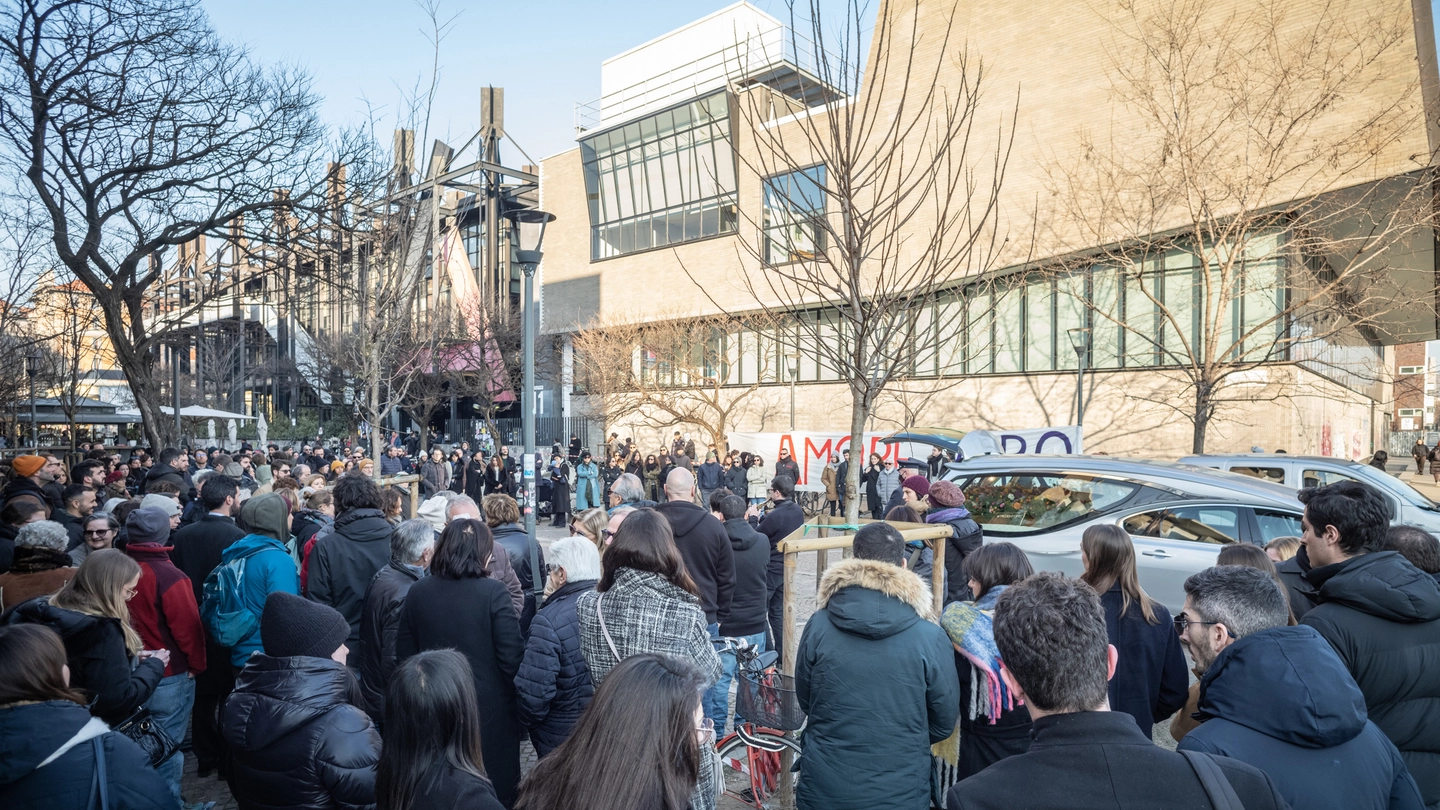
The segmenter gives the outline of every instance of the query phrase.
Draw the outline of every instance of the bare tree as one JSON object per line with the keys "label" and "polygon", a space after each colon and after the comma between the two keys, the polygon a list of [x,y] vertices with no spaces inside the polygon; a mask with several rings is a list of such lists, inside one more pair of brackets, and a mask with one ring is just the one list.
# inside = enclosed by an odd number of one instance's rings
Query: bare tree
{"label": "bare tree", "polygon": [[[965,279],[982,279],[995,267],[1006,238],[997,223],[997,203],[1011,144],[1006,124],[998,125],[987,149],[978,135],[984,71],[978,61],[959,47],[954,10],[922,9],[917,0],[880,0],[867,53],[865,41],[873,6],[850,0],[838,25],[822,17],[819,2],[788,2],[793,52],[814,54],[815,85],[803,95],[823,100],[816,106],[797,109],[793,99],[756,88],[733,87],[744,126],[736,128],[754,144],[736,149],[746,173],[764,178],[765,210],[760,218],[742,212],[741,248],[762,270],[744,276],[746,292],[780,324],[778,334],[789,350],[803,357],[817,357],[822,369],[847,387],[850,397],[850,448],[853,458],[863,458],[865,427],[885,389],[922,371],[947,376],[965,353],[989,348],[965,345],[963,307],[956,285]],[[861,465],[849,469],[848,491],[859,492]],[[847,518],[858,519],[859,500],[849,501]],[[777,113],[797,112],[790,121],[776,121]],[[808,43],[794,33],[798,28],[810,34]]]}
{"label": "bare tree", "polygon": [[55,258],[93,294],[119,365],[129,379],[148,441],[157,447],[171,437],[173,423],[161,417],[153,361],[167,333],[183,325],[207,296],[231,294],[229,284],[198,285],[163,308],[156,305],[156,290],[165,279],[166,250],[206,234],[221,235],[240,224],[261,234],[274,211],[324,201],[325,158],[348,163],[348,147],[328,145],[317,115],[318,102],[302,72],[256,66],[243,49],[219,40],[196,0],[15,0],[0,9],[0,160],[27,185],[45,216]]}
{"label": "bare tree", "polygon": [[1294,387],[1270,378],[1267,364],[1297,360],[1326,376],[1373,382],[1382,370],[1345,364],[1345,348],[1396,342],[1408,317],[1434,315],[1435,279],[1402,266],[1409,242],[1432,228],[1430,155],[1403,152],[1425,129],[1416,86],[1394,82],[1393,66],[1412,62],[1409,9],[1362,5],[1356,0],[1303,4],[1267,0],[1221,14],[1201,0],[1164,0],[1158,4],[1119,0],[1103,10],[1112,25],[1109,78],[1124,124],[1112,132],[1081,131],[1075,154],[1057,154],[1046,176],[1057,208],[1048,218],[1055,253],[1077,252],[1050,270],[1065,304],[1085,311],[1098,367],[1157,366],[1173,381],[1150,400],[1193,423],[1192,452],[1204,452],[1209,427],[1218,413],[1242,405],[1290,396]]}
{"label": "bare tree", "polygon": [[757,364],[747,385],[731,385],[738,355],[732,342],[769,335],[773,345],[776,324],[763,313],[747,317],[717,316],[694,318],[662,316],[642,324],[629,322],[599,322],[574,334],[574,364],[596,416],[607,425],[630,420],[653,430],[688,424],[702,429],[716,447],[725,447],[729,429],[765,379],[776,374],[776,352],[756,352]]}

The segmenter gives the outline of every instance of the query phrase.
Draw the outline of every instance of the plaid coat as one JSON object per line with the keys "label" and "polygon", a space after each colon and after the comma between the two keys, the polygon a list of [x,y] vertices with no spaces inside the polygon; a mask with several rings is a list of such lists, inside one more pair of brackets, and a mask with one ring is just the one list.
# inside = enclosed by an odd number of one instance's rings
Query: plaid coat
{"label": "plaid coat", "polygon": [[706,618],[695,596],[677,587],[658,574],[621,567],[616,573],[614,585],[608,592],[586,592],[577,599],[576,610],[580,628],[581,649],[594,682],[598,686],[608,672],[619,663],[601,631],[597,606],[604,611],[605,626],[621,658],[642,653],[667,653],[692,662],[704,677],[707,687],[717,682],[723,668],[708,632]]}

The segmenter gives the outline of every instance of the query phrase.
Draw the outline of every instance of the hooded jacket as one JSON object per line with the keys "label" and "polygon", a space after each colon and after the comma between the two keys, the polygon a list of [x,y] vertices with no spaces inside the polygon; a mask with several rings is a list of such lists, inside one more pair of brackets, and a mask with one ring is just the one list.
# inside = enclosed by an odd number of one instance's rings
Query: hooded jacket
{"label": "hooded jacket", "polygon": [[1305,578],[1317,588],[1317,605],[1301,622],[1312,627],[1331,644],[1364,695],[1369,718],[1398,747],[1427,805],[1440,805],[1440,584],[1395,552],[1385,551],[1361,555],[1339,563],[1312,569]]}
{"label": "hooded jacket", "polygon": [[353,654],[353,659],[360,674],[361,686],[371,716],[383,721],[386,692],[390,678],[397,665],[396,642],[400,610],[411,586],[420,579],[420,573],[415,568],[392,561],[378,571],[370,584],[363,606],[361,622],[360,646]]}
{"label": "hooded jacket", "polygon": [[1286,801],[1294,808],[1343,807],[1352,810],[1421,810],[1421,798],[1396,748],[1375,725],[1367,720],[1363,695],[1334,652],[1312,627],[1302,626],[1269,628],[1239,639],[1222,651],[1202,678],[1198,716],[1206,721],[1186,735],[1178,747],[1231,757],[1257,767],[1269,775]]}
{"label": "hooded jacket", "polygon": [[352,629],[346,643],[353,648],[359,647],[360,619],[366,591],[375,574],[390,561],[393,528],[380,510],[371,508],[351,509],[336,518],[333,531],[317,540],[308,560],[307,596],[313,600],[333,607],[343,615]]}
{"label": "hooded jacket", "polygon": [[207,668],[206,646],[197,604],[190,581],[169,559],[170,547],[149,543],[144,544],[130,543],[124,552],[141,565],[142,573],[136,595],[128,603],[132,625],[148,649],[166,649],[170,651],[170,661],[165,670],[166,676],[190,672],[199,673]]}
{"label": "hooded jacket", "polygon": [[299,595],[298,575],[293,559],[279,540],[262,534],[250,534],[231,544],[222,554],[221,565],[239,557],[248,555],[240,600],[258,619],[252,634],[231,649],[231,662],[238,667],[244,666],[252,654],[264,648],[258,618],[262,615],[266,599],[271,592],[280,591]]}
{"label": "hooded jacket", "polygon": [[670,522],[675,544],[685,562],[686,569],[699,590],[700,604],[708,623],[717,623],[725,620],[730,610],[735,584],[734,560],[729,539],[721,522],[707,509],[688,501],[669,501],[654,508]]}
{"label": "hooded jacket", "polygon": [[952,645],[944,631],[931,620],[931,596],[918,577],[900,567],[873,560],[849,559],[829,568],[822,579],[817,597],[818,609],[806,625],[799,644],[795,674],[796,695],[808,718],[797,798],[798,807],[831,810],[927,810],[930,806],[931,745],[950,736],[955,726],[960,699]]}
{"label": "hooded jacket", "polygon": [[118,619],[94,616],[53,606],[46,596],[18,605],[8,618],[10,624],[29,623],[47,626],[60,636],[65,646],[71,686],[83,690],[93,698],[90,709],[95,716],[113,725],[126,719],[148,700],[163,676],[164,664],[157,658],[148,658],[132,666],[132,659],[126,647],[123,630]]}
{"label": "hooded jacket", "polygon": [[351,703],[356,681],[344,666],[332,660],[303,656],[278,658],[259,654],[238,674],[234,691],[224,704],[222,729],[234,757],[229,784],[241,810],[279,810],[283,808],[373,808],[375,801],[375,770],[381,747],[379,735],[367,714]]}
{"label": "hooded jacket", "polygon": [[719,628],[720,635],[730,637],[746,636],[765,632],[767,625],[768,588],[767,583],[767,569],[770,557],[770,550],[767,538],[753,527],[743,517],[724,521],[723,525],[730,543],[734,562],[735,586],[729,612]]}
{"label": "hooded jacket", "polygon": [[549,596],[535,616],[521,665],[515,679],[519,720],[526,727],[538,755],[543,757],[560,745],[566,738],[593,696],[594,686],[581,648],[579,623],[575,605],[581,594],[594,591],[595,579],[567,583]]}
{"label": "hooded jacket", "polygon": [[[697,485],[701,490],[713,490],[718,489],[725,485],[723,470],[719,462],[711,460],[701,464],[695,469]],[[708,508],[708,504],[704,505]]]}
{"label": "hooded jacket", "polygon": [[[151,766],[144,750],[124,736],[111,730],[80,705],[59,699],[40,703],[0,707],[0,806],[8,808],[45,808],[49,810],[91,810],[91,792],[96,772],[96,738],[103,750],[110,810],[173,810],[176,801],[165,782]],[[41,763],[58,753],[58,757],[41,767]]]}

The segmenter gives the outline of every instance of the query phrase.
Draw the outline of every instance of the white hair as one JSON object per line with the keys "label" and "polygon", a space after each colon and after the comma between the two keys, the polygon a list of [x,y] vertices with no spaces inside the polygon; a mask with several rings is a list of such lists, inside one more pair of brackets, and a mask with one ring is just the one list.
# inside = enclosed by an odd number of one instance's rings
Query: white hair
{"label": "white hair", "polygon": [[394,530],[391,541],[392,557],[402,563],[414,566],[436,542],[436,532],[427,520],[419,519],[409,519],[399,524]]}
{"label": "white hair", "polygon": [[14,543],[17,547],[38,548],[46,548],[60,552],[64,552],[68,543],[69,537],[68,532],[64,526],[57,522],[48,520],[43,520],[25,524],[18,528]]}
{"label": "white hair", "polygon": [[446,510],[447,523],[454,519],[453,517],[457,509],[474,509],[479,518],[483,520],[483,512],[473,498],[466,495],[456,495],[449,503]]}
{"label": "white hair", "polygon": [[587,538],[579,536],[571,536],[553,542],[547,552],[547,562],[550,567],[564,569],[567,582],[574,582],[588,580],[598,580],[601,575],[601,562],[598,547]]}

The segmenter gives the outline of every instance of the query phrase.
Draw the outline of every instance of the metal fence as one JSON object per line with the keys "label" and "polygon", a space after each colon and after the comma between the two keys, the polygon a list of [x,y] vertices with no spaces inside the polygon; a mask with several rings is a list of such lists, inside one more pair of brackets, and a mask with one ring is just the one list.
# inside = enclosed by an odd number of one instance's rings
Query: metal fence
{"label": "metal fence", "polygon": [[[539,417],[535,420],[536,428],[536,447],[544,451],[556,442],[563,448],[568,448],[569,439],[572,434],[579,439],[583,448],[594,450],[590,434],[590,422],[582,417]],[[455,441],[474,438],[482,428],[489,429],[491,425],[498,434],[495,438],[498,442],[516,448],[523,444],[522,430],[524,421],[520,418],[503,418],[490,423],[476,419],[454,419],[445,421],[445,433]]]}

